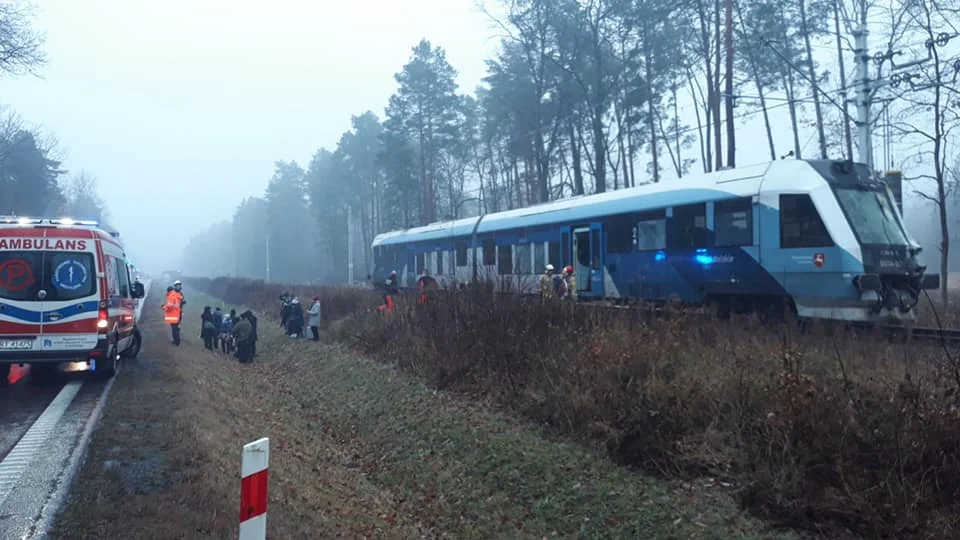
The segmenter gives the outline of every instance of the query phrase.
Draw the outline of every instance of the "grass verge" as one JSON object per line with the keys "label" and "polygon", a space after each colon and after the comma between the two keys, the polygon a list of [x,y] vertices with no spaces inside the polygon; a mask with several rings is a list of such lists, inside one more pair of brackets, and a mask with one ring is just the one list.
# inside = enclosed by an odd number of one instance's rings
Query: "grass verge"
{"label": "grass verge", "polygon": [[[239,451],[243,443],[265,435],[271,437],[270,538],[616,538],[762,538],[788,536],[767,531],[758,521],[742,516],[720,484],[666,483],[629,473],[578,445],[554,441],[533,425],[520,422],[492,408],[432,390],[415,379],[370,360],[341,345],[292,340],[282,335],[272,320],[261,318],[258,362],[247,366],[198,346],[199,316],[189,315],[184,324],[185,345],[178,349],[167,344],[167,329],[153,312],[144,322],[148,341],[141,360],[125,365],[91,445],[87,462],[53,538],[221,538],[237,536]],[[215,301],[188,288],[186,297],[196,309]]]}

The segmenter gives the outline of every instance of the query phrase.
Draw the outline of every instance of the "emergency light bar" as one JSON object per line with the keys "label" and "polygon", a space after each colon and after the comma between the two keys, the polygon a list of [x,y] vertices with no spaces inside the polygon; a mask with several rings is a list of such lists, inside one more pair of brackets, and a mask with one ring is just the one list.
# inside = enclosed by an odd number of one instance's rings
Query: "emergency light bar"
{"label": "emergency light bar", "polygon": [[14,224],[23,226],[32,225],[41,225],[45,222],[52,225],[71,226],[77,226],[98,227],[99,223],[95,220],[77,220],[69,217],[55,218],[38,218],[11,216],[0,216],[0,224]]}

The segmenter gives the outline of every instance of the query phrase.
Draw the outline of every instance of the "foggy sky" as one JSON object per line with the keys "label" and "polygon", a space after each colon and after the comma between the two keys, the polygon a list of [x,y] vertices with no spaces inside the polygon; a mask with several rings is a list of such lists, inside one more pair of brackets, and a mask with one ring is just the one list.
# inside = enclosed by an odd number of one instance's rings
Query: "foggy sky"
{"label": "foggy sky", "polygon": [[168,0],[160,3],[137,0],[42,0],[35,25],[46,34],[47,65],[38,70],[43,79],[28,77],[4,80],[0,101],[56,136],[66,153],[64,167],[72,172],[85,168],[99,179],[100,190],[130,255],[145,268],[161,269],[177,263],[184,241],[216,220],[228,219],[244,196],[261,195],[272,172],[274,159],[295,159],[305,168],[319,146],[334,147],[341,133],[349,128],[350,116],[370,109],[379,115],[396,86],[392,77],[410,57],[411,49],[423,36],[446,49],[449,61],[460,70],[459,84],[472,90],[484,75],[484,59],[495,51],[494,33],[470,0],[384,0],[318,1]]}
{"label": "foggy sky", "polygon": [[[176,265],[186,240],[215,221],[229,219],[243,197],[262,195],[276,160],[297,160],[304,168],[318,147],[333,149],[342,132],[350,128],[350,117],[370,109],[383,119],[383,110],[396,85],[393,77],[409,59],[412,47],[423,37],[446,50],[449,62],[459,71],[460,90],[472,92],[485,73],[484,60],[495,53],[497,31],[472,0],[274,0],[266,3],[243,0],[169,0],[161,3],[142,0],[42,0],[34,25],[46,34],[47,65],[39,69],[40,78],[24,77],[4,80],[0,101],[59,139],[65,167],[73,173],[83,168],[98,178],[100,192],[133,260],[145,269],[157,271]],[[737,127],[738,165],[769,160],[760,115]],[[778,151],[785,154],[792,146],[786,106],[771,111]],[[805,131],[804,151],[811,154],[817,149],[813,130]],[[693,111],[684,106],[683,119],[694,125]],[[833,66],[835,58],[825,57],[825,66]],[[696,142],[686,153],[698,155]]]}

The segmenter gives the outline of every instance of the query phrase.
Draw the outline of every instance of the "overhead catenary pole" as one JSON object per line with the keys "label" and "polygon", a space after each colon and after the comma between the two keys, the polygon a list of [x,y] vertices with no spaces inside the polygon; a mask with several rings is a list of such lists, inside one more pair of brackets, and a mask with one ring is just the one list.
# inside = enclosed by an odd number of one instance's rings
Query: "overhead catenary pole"
{"label": "overhead catenary pole", "polygon": [[873,158],[871,107],[872,94],[870,85],[869,68],[869,56],[867,46],[867,28],[864,9],[862,14],[859,27],[853,32],[855,43],[854,50],[856,69],[856,83],[857,135],[860,157],[859,161],[869,166],[872,171],[874,165]]}

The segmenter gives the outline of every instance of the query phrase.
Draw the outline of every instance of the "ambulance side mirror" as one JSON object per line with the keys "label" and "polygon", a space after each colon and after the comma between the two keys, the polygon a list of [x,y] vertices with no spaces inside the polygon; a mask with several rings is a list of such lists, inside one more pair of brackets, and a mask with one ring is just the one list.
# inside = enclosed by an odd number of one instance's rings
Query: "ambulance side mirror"
{"label": "ambulance side mirror", "polygon": [[143,283],[138,281],[133,284],[133,288],[132,295],[134,299],[142,299],[145,295],[145,291]]}

